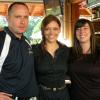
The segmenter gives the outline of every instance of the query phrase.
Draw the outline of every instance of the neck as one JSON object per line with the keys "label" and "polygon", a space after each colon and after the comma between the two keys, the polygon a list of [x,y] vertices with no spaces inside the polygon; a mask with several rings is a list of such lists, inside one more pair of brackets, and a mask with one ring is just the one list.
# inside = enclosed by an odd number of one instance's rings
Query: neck
{"label": "neck", "polygon": [[52,47],[50,46],[54,47],[58,45],[58,43],[57,42],[53,42],[49,43],[51,42],[46,42],[46,47]]}
{"label": "neck", "polygon": [[21,39],[23,33],[17,33],[13,32],[13,31],[10,27],[9,29],[17,38]]}
{"label": "neck", "polygon": [[56,42],[54,43],[46,43],[45,47],[48,52],[49,52],[54,58],[55,52],[59,47],[58,43]]}
{"label": "neck", "polygon": [[21,39],[22,35],[23,34],[14,34],[17,38]]}
{"label": "neck", "polygon": [[90,42],[85,43],[79,44],[81,45],[83,54],[87,54],[91,53]]}

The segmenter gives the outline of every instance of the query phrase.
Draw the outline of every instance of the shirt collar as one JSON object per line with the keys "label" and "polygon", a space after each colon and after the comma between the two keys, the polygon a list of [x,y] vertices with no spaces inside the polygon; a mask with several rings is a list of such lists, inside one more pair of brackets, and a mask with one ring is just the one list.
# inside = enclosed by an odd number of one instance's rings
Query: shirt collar
{"label": "shirt collar", "polygon": [[13,34],[9,29],[8,27],[4,27],[4,32],[8,33],[12,38],[19,40],[23,40],[24,38],[23,34],[21,38],[22,39],[20,39]]}

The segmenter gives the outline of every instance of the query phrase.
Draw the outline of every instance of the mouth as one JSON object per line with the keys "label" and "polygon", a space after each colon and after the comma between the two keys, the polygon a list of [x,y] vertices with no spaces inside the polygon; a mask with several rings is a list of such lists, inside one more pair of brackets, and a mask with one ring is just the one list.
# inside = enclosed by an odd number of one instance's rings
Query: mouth
{"label": "mouth", "polygon": [[86,36],[82,35],[81,34],[80,38],[84,38]]}
{"label": "mouth", "polygon": [[22,27],[18,27],[21,28],[26,28],[24,26]]}
{"label": "mouth", "polygon": [[26,28],[24,27],[19,27],[20,30],[24,30]]}

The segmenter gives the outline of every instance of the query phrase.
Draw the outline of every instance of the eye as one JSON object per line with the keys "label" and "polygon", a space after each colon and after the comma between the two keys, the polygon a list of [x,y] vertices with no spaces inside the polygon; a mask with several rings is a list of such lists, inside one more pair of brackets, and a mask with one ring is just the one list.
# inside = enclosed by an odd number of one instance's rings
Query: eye
{"label": "eye", "polygon": [[45,31],[51,30],[49,28],[45,28]]}
{"label": "eye", "polygon": [[20,18],[22,16],[15,16],[16,18]]}
{"label": "eye", "polygon": [[88,27],[84,27],[85,30],[90,29]]}
{"label": "eye", "polygon": [[76,31],[80,31],[80,28],[77,28]]}
{"label": "eye", "polygon": [[58,28],[53,28],[54,31],[58,30]]}
{"label": "eye", "polygon": [[27,19],[30,17],[26,16],[23,18]]}

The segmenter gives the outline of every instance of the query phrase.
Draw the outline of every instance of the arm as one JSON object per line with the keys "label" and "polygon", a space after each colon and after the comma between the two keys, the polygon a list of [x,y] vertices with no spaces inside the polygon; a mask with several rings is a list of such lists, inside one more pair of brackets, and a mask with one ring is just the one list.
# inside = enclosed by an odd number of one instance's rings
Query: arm
{"label": "arm", "polygon": [[[6,34],[2,31],[1,33],[0,31],[0,57],[1,55],[2,49],[3,47]],[[5,92],[0,92],[0,100],[12,100],[11,96],[12,98],[12,95],[11,94],[3,93]]]}
{"label": "arm", "polygon": [[11,97],[13,96],[10,94],[8,94],[3,92],[0,92],[0,100],[13,100]]}
{"label": "arm", "polygon": [[70,56],[71,52],[72,47],[71,49],[71,47],[67,49],[69,49],[68,59],[67,59],[68,71],[66,74],[65,84],[71,84],[71,79],[69,74],[69,70],[70,64],[69,65],[70,59],[71,54]]}

